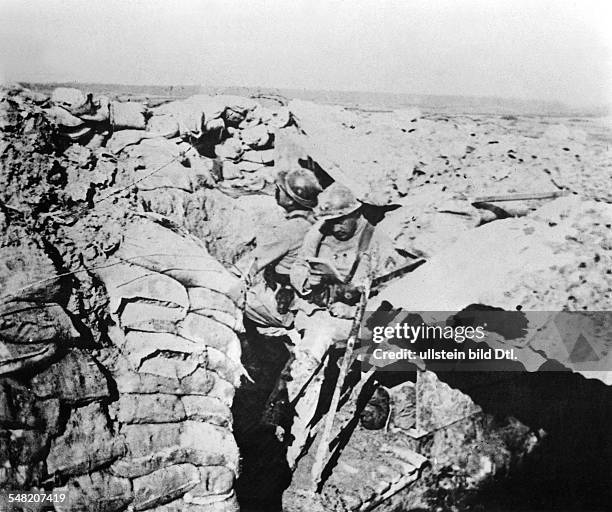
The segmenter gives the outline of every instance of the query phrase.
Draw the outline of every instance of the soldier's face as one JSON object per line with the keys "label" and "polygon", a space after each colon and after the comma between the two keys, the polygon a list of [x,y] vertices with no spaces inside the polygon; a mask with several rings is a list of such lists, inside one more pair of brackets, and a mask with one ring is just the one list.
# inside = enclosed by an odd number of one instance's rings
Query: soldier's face
{"label": "soldier's face", "polygon": [[331,225],[330,227],[331,233],[335,238],[341,241],[346,241],[353,237],[357,229],[358,225],[359,213],[354,211],[353,213],[337,219],[330,221]]}

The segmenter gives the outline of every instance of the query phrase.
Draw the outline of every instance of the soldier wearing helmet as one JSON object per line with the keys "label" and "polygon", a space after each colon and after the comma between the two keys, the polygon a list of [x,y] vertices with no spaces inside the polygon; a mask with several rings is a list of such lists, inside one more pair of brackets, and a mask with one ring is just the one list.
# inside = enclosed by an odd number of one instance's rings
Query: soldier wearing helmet
{"label": "soldier wearing helmet", "polygon": [[[349,188],[334,182],[319,195],[318,205],[314,210],[317,221],[309,230],[290,274],[292,284],[301,298],[298,312],[295,318],[295,328],[304,334],[293,352],[294,359],[289,370],[292,379],[287,382],[287,392],[295,410],[292,432],[294,439],[287,452],[289,466],[294,468],[305,447],[310,431],[316,424],[316,413],[321,406],[319,400],[324,372],[320,368],[325,355],[333,344],[347,340],[359,295],[347,291],[357,291],[366,279],[384,274],[396,268],[403,260],[395,250],[392,241],[382,232],[374,227],[363,215],[363,207]],[[331,263],[337,272],[333,275],[326,274],[311,264],[314,257]]]}
{"label": "soldier wearing helmet", "polygon": [[276,179],[276,202],[285,210],[285,220],[258,236],[256,249],[241,259],[236,265],[242,274],[247,274],[253,285],[247,292],[245,315],[258,326],[288,328],[293,322],[293,314],[289,311],[294,295],[290,284],[289,273],[294,263],[305,235],[314,223],[312,210],[317,204],[317,198],[322,189],[314,173],[306,169],[300,168],[279,172]]}

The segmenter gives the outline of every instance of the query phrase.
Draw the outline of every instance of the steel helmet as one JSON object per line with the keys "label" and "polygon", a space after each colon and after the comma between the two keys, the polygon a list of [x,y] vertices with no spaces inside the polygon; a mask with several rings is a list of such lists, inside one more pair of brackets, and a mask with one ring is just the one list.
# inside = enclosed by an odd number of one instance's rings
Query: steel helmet
{"label": "steel helmet", "polygon": [[361,204],[357,199],[350,189],[340,183],[334,182],[320,194],[317,208],[313,211],[318,219],[325,219],[325,220],[338,218],[349,214],[360,208]]}
{"label": "steel helmet", "polygon": [[312,171],[302,168],[286,171],[282,171],[278,173],[276,180],[277,185],[292,199],[297,203],[308,208],[314,208],[317,204],[317,198],[322,189],[316,177]]}

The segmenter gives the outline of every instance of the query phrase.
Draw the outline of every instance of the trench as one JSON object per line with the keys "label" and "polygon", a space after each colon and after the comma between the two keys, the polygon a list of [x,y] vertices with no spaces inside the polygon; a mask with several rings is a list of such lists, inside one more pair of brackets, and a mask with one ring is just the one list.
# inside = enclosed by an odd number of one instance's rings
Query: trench
{"label": "trench", "polygon": [[[33,228],[43,242],[39,258],[57,271],[80,269],[69,288],[77,291],[69,298],[63,286],[50,301],[67,309],[77,331],[51,359],[2,380],[3,402],[1,457],[9,463],[2,484],[26,487],[87,489],[85,504],[101,499],[100,512],[123,510],[136,498],[139,507],[167,512],[201,510],[185,503],[176,487],[193,477],[208,482],[199,497],[237,511],[258,512],[299,510],[300,503],[292,503],[297,485],[304,482],[303,472],[292,476],[285,461],[285,450],[272,425],[262,420],[265,402],[288,357],[287,339],[262,336],[245,321],[244,329],[227,327],[240,313],[222,297],[221,289],[192,277],[170,273],[175,261],[148,261],[145,256],[167,248],[155,241],[159,234],[171,240],[172,256],[198,250],[208,270],[228,280],[231,263],[254,247],[254,228],[279,218],[273,198],[263,193],[230,197],[218,190],[198,187],[187,193],[164,184],[120,198],[96,218],[71,226],[44,224]],[[424,456],[448,452],[446,459],[435,461],[417,480],[378,505],[376,510],[605,510],[609,505],[612,476],[611,391],[605,385],[568,372],[468,374],[439,372],[432,385],[432,394],[454,394],[483,408],[481,412],[458,423],[422,448]],[[152,381],[124,367],[118,346],[126,346],[124,336],[112,328],[153,314],[173,325],[178,304],[199,315],[200,331],[219,333],[219,340],[196,339],[208,348],[194,354],[189,345],[169,344],[167,326],[151,320],[147,325],[132,326],[134,331],[147,333],[161,344],[153,350],[136,344],[126,352],[141,369],[157,370],[169,364],[182,378],[158,374]],[[355,460],[373,456],[367,447],[404,438],[402,433],[363,429],[357,416],[375,389],[367,386],[346,416],[348,427],[342,441]],[[378,382],[394,393],[395,406],[409,416],[414,412],[414,373],[378,375]],[[469,465],[468,454],[490,444],[486,456],[494,459],[495,448],[503,453],[494,472],[472,486],[464,484],[478,469]],[[201,457],[195,465],[188,454],[153,462],[150,457],[188,439],[173,426],[189,423],[198,442],[190,447]],[[125,275],[100,274],[89,269],[117,253],[132,247],[141,265],[127,264]],[[153,297],[124,297],[119,290],[124,284],[143,279],[143,268],[159,287],[144,290]],[[150,217],[130,217],[123,213],[141,204],[145,214],[161,214],[174,220],[185,231],[178,231]],[[135,169],[118,169],[101,188],[126,185]],[[340,496],[344,485],[364,486],[372,480],[336,475],[335,489]],[[547,435],[526,455],[525,437],[541,428]],[[214,364],[207,360],[206,378],[196,379],[204,352],[218,358]],[[326,503],[336,510],[349,510],[341,497]],[[220,450],[201,442],[202,438],[218,436]],[[123,305],[111,314],[109,300],[119,297]],[[32,231],[17,223],[17,236],[29,236]],[[224,359],[224,351],[240,355],[239,361]],[[122,498],[109,504],[110,489]],[[239,362],[253,381],[240,376]],[[120,435],[128,436],[126,446],[116,442]],[[341,470],[341,463],[331,469],[332,477]],[[77,387],[65,377],[77,375]],[[31,165],[32,174],[47,166]],[[12,189],[11,193],[27,195],[32,192]],[[47,155],[52,170],[56,155]],[[204,243],[187,244],[191,236]],[[91,190],[81,200],[91,202]],[[280,423],[290,424],[286,418],[274,418]],[[201,150],[210,156],[210,145]]]}

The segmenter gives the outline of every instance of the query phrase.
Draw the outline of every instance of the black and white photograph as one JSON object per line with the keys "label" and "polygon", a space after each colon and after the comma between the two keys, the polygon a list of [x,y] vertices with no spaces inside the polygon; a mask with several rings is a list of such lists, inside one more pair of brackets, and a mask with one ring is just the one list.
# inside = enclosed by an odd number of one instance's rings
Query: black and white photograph
{"label": "black and white photograph", "polygon": [[612,503],[612,2],[597,0],[0,0],[0,512],[610,512]]}

